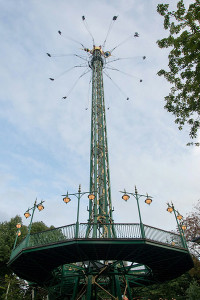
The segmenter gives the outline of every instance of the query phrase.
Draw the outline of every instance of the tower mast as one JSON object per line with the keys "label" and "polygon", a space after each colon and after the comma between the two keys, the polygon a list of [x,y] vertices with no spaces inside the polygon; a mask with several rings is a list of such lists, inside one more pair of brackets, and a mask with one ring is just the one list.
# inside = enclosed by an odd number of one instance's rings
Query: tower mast
{"label": "tower mast", "polygon": [[90,53],[92,54],[90,62],[90,66],[92,70],[92,98],[91,121],[91,142],[90,165],[90,192],[95,192],[95,199],[89,203],[89,212],[88,229],[87,234],[92,233],[93,238],[100,237],[111,237],[114,235],[111,224],[113,224],[111,195],[110,178],[107,136],[106,121],[105,108],[104,93],[103,78],[103,70],[106,53],[100,47],[94,46]]}

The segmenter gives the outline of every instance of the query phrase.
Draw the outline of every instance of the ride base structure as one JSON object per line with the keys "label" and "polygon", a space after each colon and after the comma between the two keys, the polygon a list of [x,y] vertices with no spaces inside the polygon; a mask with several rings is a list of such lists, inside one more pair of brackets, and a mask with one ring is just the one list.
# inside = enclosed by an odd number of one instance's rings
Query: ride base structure
{"label": "ride base structure", "polygon": [[[13,249],[8,265],[18,276],[47,290],[49,300],[60,299],[64,300],[93,299],[134,299],[134,287],[145,286],[176,278],[193,267],[193,262],[183,235],[166,231],[143,224],[140,217],[140,223],[114,223],[112,209],[107,134],[103,80],[103,69],[105,61],[110,54],[109,50],[105,53],[101,47],[93,46],[93,50],[85,49],[90,55],[90,67],[92,71],[92,93],[91,126],[90,175],[89,210],[89,217],[87,223],[79,223],[79,202],[82,194],[80,185],[77,194],[78,202],[77,223],[33,234],[29,233],[21,243]],[[66,194],[64,200],[67,204],[70,200],[70,194]],[[135,193],[131,194],[138,200],[140,196],[135,188]]]}

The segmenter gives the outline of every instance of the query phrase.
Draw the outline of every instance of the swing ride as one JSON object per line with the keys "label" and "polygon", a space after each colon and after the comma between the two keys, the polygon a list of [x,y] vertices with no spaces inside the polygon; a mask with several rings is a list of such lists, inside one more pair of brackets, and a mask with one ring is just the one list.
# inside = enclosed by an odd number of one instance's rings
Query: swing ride
{"label": "swing ride", "polygon": [[[76,196],[78,200],[77,221],[73,224],[33,234],[29,233],[21,243],[13,249],[9,263],[10,268],[20,277],[48,290],[49,300],[60,299],[88,299],[129,299],[133,299],[134,286],[147,286],[175,278],[179,276],[193,267],[193,263],[182,231],[178,234],[145,225],[142,223],[139,205],[139,199],[144,196],[146,204],[151,204],[152,196],[139,194],[136,187],[132,194],[122,190],[123,198],[126,202],[131,195],[137,200],[140,223],[114,223],[111,196],[110,175],[104,93],[103,74],[115,84],[107,70],[120,71],[119,69],[111,67],[110,63],[124,58],[112,58],[112,52],[130,38],[122,42],[112,49],[105,50],[106,43],[112,27],[118,16],[114,16],[111,22],[104,42],[97,46],[87,24],[85,16],[82,16],[82,20],[92,39],[93,45],[90,49],[70,37],[67,38],[81,45],[86,56],[72,54],[85,61],[83,65],[76,65],[64,72],[69,72],[75,68],[86,68],[69,91],[62,99],[66,100],[80,78],[88,73],[92,73],[91,81],[92,87],[91,122],[90,170],[90,185],[89,192],[82,192],[80,185],[77,193],[63,195],[63,200],[66,204],[70,202],[70,196]],[[89,215],[87,223],[79,223],[79,208],[80,198],[88,194],[89,202]],[[139,33],[135,32],[131,38],[139,38]],[[47,53],[48,58],[56,57],[54,55]],[[53,82],[57,77],[50,77]],[[62,36],[60,29],[57,33]],[[145,61],[146,56],[140,58]],[[138,81],[143,82],[139,77]]]}

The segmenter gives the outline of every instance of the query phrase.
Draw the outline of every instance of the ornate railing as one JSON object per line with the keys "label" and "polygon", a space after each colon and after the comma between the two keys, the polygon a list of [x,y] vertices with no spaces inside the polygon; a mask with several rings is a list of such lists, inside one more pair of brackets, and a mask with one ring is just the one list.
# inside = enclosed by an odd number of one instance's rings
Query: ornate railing
{"label": "ornate railing", "polygon": [[[94,224],[81,223],[78,228],[78,233],[76,233],[76,224],[73,224],[44,231],[38,233],[27,235],[27,237],[12,251],[10,259],[13,259],[22,249],[41,246],[45,246],[51,244],[72,240],[76,238],[81,239],[93,239],[93,234],[92,229]],[[99,234],[97,238],[100,239],[142,239],[141,228],[141,224],[133,223],[134,224],[126,223],[115,223],[113,224],[96,224]],[[167,231],[145,225],[142,225],[144,229],[145,239],[149,241],[152,241],[168,245],[169,246],[183,248],[187,249],[185,244],[182,240],[180,235]],[[105,226],[112,226],[113,231],[115,235],[111,237],[106,236],[101,234],[103,227],[105,230]],[[88,227],[90,227],[90,231],[88,233]]]}

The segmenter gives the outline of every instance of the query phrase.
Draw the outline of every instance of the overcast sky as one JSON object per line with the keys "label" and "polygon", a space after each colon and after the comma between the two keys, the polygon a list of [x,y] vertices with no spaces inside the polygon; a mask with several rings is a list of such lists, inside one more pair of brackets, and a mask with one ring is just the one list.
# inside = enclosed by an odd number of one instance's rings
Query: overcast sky
{"label": "overcast sky", "polygon": [[[52,82],[48,77],[55,77],[73,66],[85,63],[76,56],[65,56],[57,58],[49,58],[45,53],[86,55],[79,44],[59,35],[58,30],[82,43],[88,48],[92,48],[92,39],[84,27],[81,16],[85,15],[87,22],[97,45],[102,44],[113,16],[119,16],[110,33],[106,47],[108,51],[125,39],[136,32],[140,34],[139,38],[132,38],[113,52],[113,59],[120,57],[132,57],[131,59],[123,60],[110,64],[114,67],[133,76],[131,77],[116,71],[108,70],[109,74],[122,91],[108,78],[104,76],[105,96],[107,123],[112,195],[115,222],[138,222],[137,206],[134,197],[125,203],[121,198],[119,191],[124,189],[133,193],[135,184],[140,194],[149,193],[153,198],[152,206],[148,206],[140,199],[143,223],[168,230],[174,230],[176,226],[174,217],[166,212],[166,202],[173,202],[176,207],[185,217],[200,198],[199,181],[200,148],[186,147],[188,141],[188,128],[180,132],[174,122],[174,117],[164,110],[164,97],[168,94],[170,86],[164,78],[160,78],[155,74],[162,68],[166,68],[168,51],[157,47],[156,40],[168,35],[163,28],[163,18],[155,11],[159,0],[125,0],[102,1],[32,0],[0,0],[0,31],[1,41],[0,80],[1,84],[0,95],[0,123],[1,127],[0,136],[1,145],[0,150],[0,222],[8,220],[18,214],[22,216],[28,207],[32,207],[36,197],[45,200],[45,211],[35,213],[35,221],[43,221],[48,225],[61,226],[75,222],[77,203],[76,197],[67,205],[63,203],[61,195],[67,192],[72,193],[78,191],[78,185],[82,184],[82,191],[89,191],[90,120],[91,106],[91,97],[89,87],[91,72],[81,78],[67,99],[62,101],[84,69],[76,68]],[[88,200],[86,195],[81,200],[81,208],[80,221],[87,222],[88,214],[87,210]],[[170,5],[173,9],[176,1],[169,0]],[[23,216],[23,221],[27,226],[28,222]],[[139,82],[140,77],[144,82]]]}

